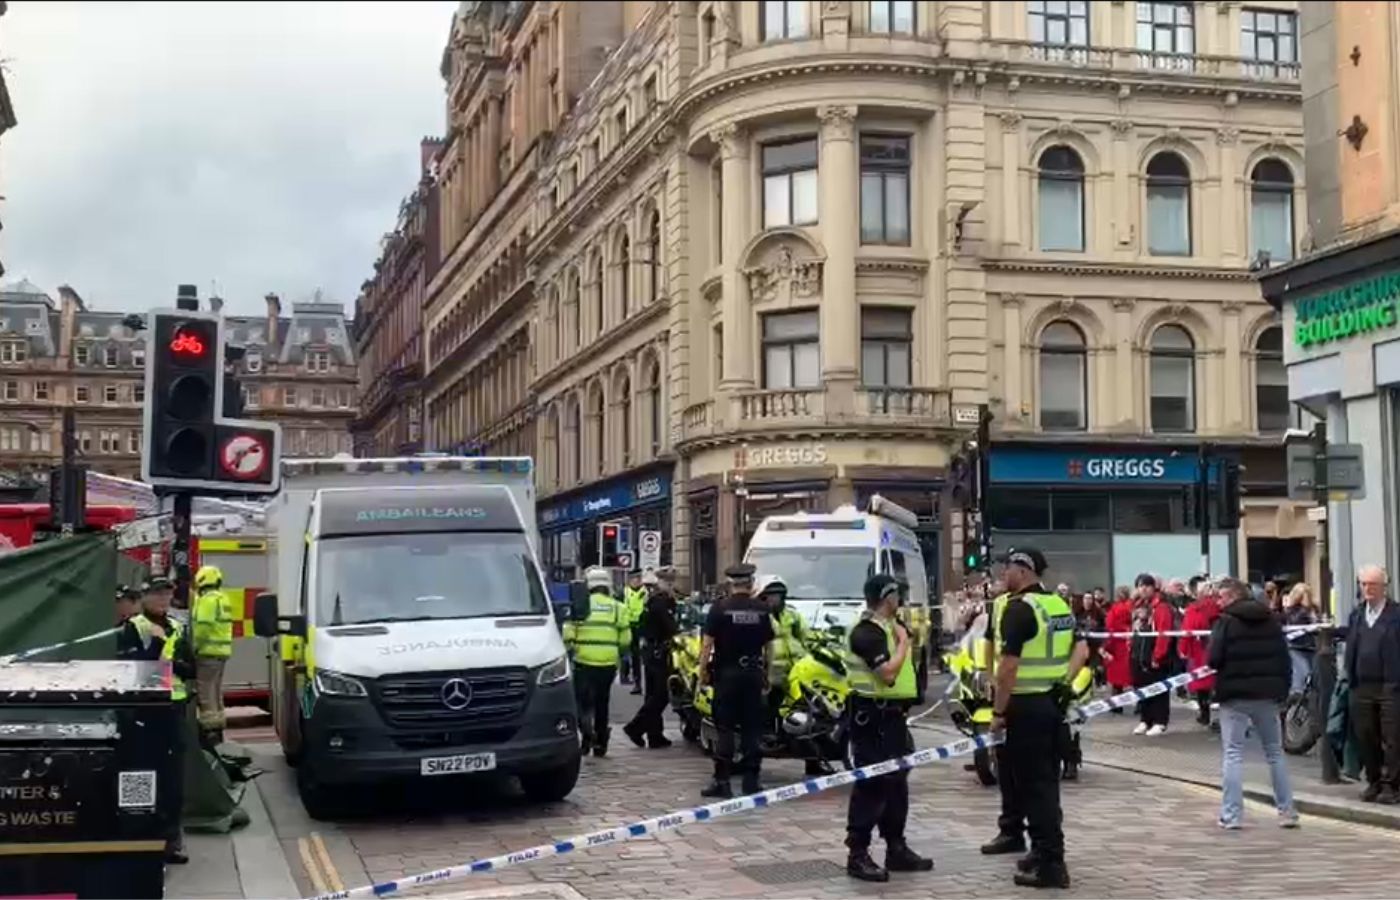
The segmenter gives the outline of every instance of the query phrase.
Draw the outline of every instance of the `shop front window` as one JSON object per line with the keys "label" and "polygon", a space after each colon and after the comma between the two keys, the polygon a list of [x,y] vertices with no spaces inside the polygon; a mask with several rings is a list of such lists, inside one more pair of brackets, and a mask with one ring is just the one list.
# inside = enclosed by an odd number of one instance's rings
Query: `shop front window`
{"label": "shop front window", "polygon": [[1041,490],[992,490],[987,502],[989,523],[993,529],[1008,531],[1045,531],[1050,529],[1050,515],[1049,492]]}
{"label": "shop front window", "polygon": [[1066,531],[1107,530],[1109,526],[1110,512],[1109,497],[1104,494],[1063,492],[1052,495],[1051,512],[1051,528],[1056,531]]}

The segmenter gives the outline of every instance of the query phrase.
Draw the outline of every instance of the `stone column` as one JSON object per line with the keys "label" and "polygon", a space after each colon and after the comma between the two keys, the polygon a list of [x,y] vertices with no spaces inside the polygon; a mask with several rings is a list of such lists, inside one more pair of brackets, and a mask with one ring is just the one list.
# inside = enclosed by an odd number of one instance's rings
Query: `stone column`
{"label": "stone column", "polygon": [[1252,384],[1254,380],[1244,378],[1241,316],[1243,304],[1237,301],[1226,301],[1222,306],[1224,317],[1223,339],[1224,343],[1223,377],[1221,383],[1224,395],[1222,431],[1230,433],[1242,433],[1252,430],[1245,426],[1246,396],[1247,385]]}
{"label": "stone column", "polygon": [[752,316],[748,301],[748,285],[742,270],[744,261],[740,259],[749,235],[749,208],[752,197],[748,135],[739,126],[731,124],[718,129],[711,138],[720,147],[722,183],[722,332],[724,353],[721,389],[727,392],[753,387]]}
{"label": "stone column", "polygon": [[858,375],[857,354],[859,339],[855,276],[855,253],[858,240],[859,211],[856,200],[859,176],[854,134],[857,108],[848,106],[820,107],[821,128],[819,212],[822,236],[827,255],[823,268],[822,300],[820,310],[822,373],[824,382],[841,381],[854,382]]}
{"label": "stone column", "polygon": [[493,195],[499,189],[501,181],[500,160],[502,145],[502,137],[500,108],[497,102],[497,96],[493,93],[487,97],[487,145],[489,149],[489,154],[487,162],[489,167],[489,180]]}
{"label": "stone column", "polygon": [[1133,171],[1131,160],[1131,141],[1134,126],[1130,120],[1118,119],[1111,123],[1113,138],[1112,144],[1113,164],[1113,223],[1114,249],[1131,251],[1133,247],[1134,221],[1132,201]]}
{"label": "stone column", "polygon": [[1216,130],[1219,159],[1220,254],[1225,265],[1239,265],[1244,254],[1241,239],[1244,230],[1240,220],[1240,206],[1239,175],[1236,171],[1239,130],[1231,125]]}
{"label": "stone column", "polygon": [[1001,167],[1002,221],[1002,238],[1004,245],[1015,246],[1022,243],[1021,220],[1021,193],[1019,189],[1021,138],[1020,132],[1021,114],[1013,112],[1000,114],[1002,129]]}
{"label": "stone column", "polygon": [[1022,311],[1023,299],[1021,294],[1005,294],[1001,296],[1003,325],[1003,415],[1007,422],[1020,422],[1022,418],[1024,376],[1023,371]]}
{"label": "stone column", "polygon": [[1132,312],[1135,301],[1131,298],[1115,298],[1113,302],[1114,313],[1113,336],[1115,351],[1113,389],[1115,397],[1116,423],[1133,423],[1136,403],[1134,392],[1138,380],[1133,377],[1133,355]]}

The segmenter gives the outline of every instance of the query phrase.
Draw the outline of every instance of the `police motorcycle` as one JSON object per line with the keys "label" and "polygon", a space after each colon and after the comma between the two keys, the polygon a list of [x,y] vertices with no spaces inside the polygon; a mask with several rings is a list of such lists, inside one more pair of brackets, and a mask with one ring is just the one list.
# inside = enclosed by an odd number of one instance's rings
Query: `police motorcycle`
{"label": "police motorcycle", "polygon": [[696,744],[701,740],[703,722],[712,716],[713,687],[699,685],[699,662],[701,646],[700,626],[708,606],[699,592],[677,608],[678,633],[672,638],[671,653],[671,674],[668,680],[668,691],[672,708],[679,719],[682,738],[689,743]]}

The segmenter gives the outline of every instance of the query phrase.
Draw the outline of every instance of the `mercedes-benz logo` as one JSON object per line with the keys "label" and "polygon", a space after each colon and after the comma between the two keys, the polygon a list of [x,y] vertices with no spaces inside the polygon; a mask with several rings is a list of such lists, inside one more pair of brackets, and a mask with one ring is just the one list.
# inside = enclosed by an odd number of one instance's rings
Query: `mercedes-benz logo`
{"label": "mercedes-benz logo", "polygon": [[440,696],[444,706],[453,711],[459,711],[467,707],[472,699],[472,689],[470,684],[462,678],[454,677],[446,681],[441,688]]}

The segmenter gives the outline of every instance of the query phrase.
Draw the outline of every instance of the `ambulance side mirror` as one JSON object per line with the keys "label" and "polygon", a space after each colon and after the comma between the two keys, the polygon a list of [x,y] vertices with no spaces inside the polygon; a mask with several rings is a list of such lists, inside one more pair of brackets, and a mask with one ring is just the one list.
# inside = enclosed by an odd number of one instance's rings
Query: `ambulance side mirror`
{"label": "ambulance side mirror", "polygon": [[[283,634],[299,637],[304,637],[306,633],[305,617],[298,615],[280,617],[277,594],[263,593],[256,596],[254,603],[254,633],[260,637],[271,638]],[[285,630],[281,627],[283,622],[287,623]]]}

